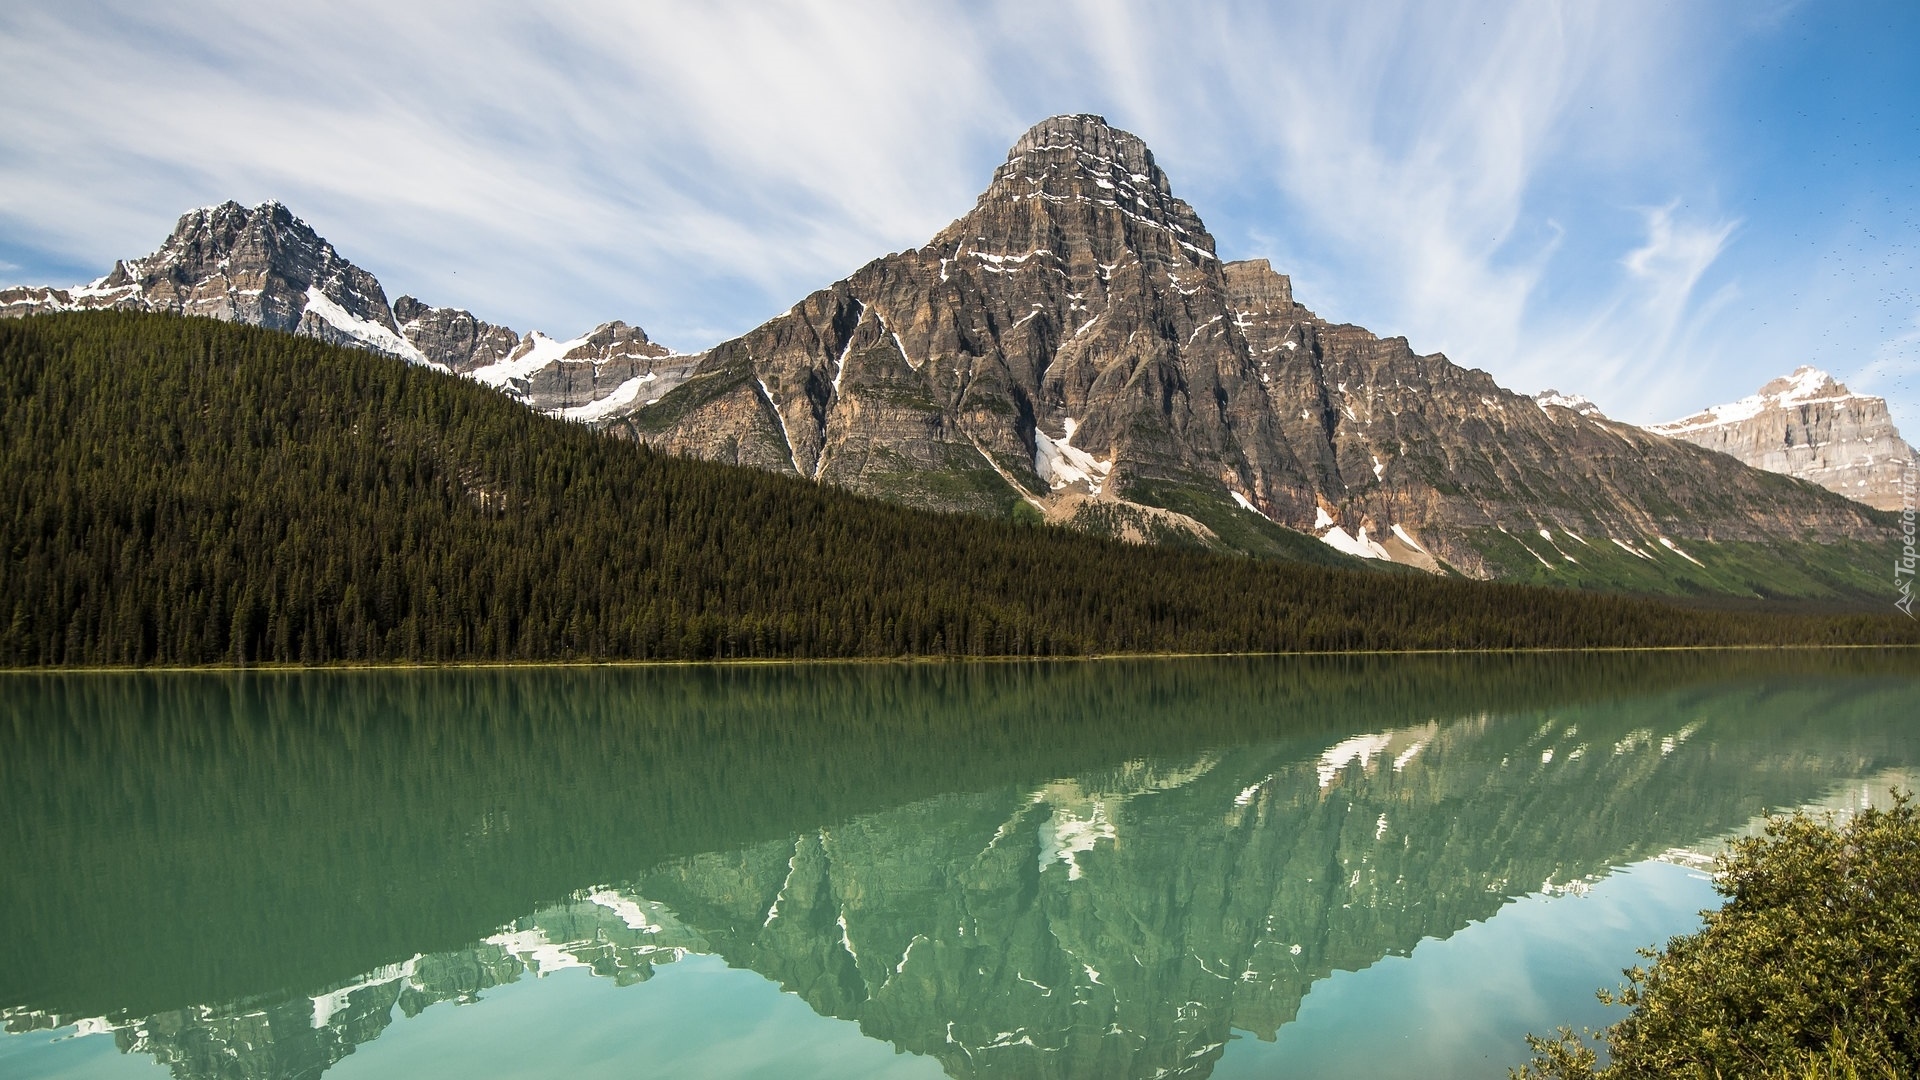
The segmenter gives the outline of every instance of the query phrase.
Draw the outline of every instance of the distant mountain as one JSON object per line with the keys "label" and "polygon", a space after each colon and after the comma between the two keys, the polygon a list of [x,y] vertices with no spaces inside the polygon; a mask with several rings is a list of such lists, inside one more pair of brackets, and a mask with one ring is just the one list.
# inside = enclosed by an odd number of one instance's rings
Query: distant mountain
{"label": "distant mountain", "polygon": [[678,367],[671,351],[649,340],[644,331],[615,320],[567,342],[486,323],[465,310],[431,306],[406,295],[389,305],[380,281],[341,256],[330,243],[278,201],[248,209],[232,201],[184,214],[160,249],[143,258],[118,262],[110,273],[86,285],[65,289],[35,286],[0,289],[0,316],[96,309],[138,310],[202,316],[259,326],[380,353],[465,374],[545,411],[590,420],[610,406],[628,403],[650,384],[671,385]]}
{"label": "distant mountain", "polygon": [[1881,510],[1899,510],[1903,504],[1903,484],[1920,461],[1895,428],[1883,398],[1853,393],[1827,373],[1803,365],[1790,375],[1769,381],[1755,394],[1727,404],[1714,406],[1682,419],[1650,427],[1651,431],[1730,455],[1754,467],[1807,480]]}
{"label": "distant mountain", "polygon": [[382,286],[371,274],[340,257],[334,248],[281,204],[271,201],[251,210],[230,202],[185,213],[160,249],[143,258],[117,262],[111,272],[87,285],[68,289],[29,287],[0,290],[0,314],[18,315],[49,311],[113,308],[204,316],[300,334],[332,343],[367,348],[419,363],[433,362],[398,332]]}

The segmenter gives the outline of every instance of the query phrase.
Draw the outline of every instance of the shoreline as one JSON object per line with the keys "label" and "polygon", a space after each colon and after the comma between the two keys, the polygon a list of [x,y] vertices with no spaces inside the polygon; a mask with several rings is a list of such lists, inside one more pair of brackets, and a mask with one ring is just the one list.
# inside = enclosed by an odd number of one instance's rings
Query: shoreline
{"label": "shoreline", "polygon": [[1043,656],[1009,655],[793,658],[548,660],[363,662],[328,664],[228,664],[151,666],[135,665],[0,667],[0,677],[43,674],[234,673],[410,672],[476,670],[797,666],[842,665],[919,665],[983,663],[1081,663],[1141,660],[1234,659],[1413,656],[1503,656],[1573,654],[1792,652],[1857,650],[1920,651],[1920,643],[1848,644],[1801,644],[1521,647],[1477,649],[1401,649],[1196,653],[1162,652]]}

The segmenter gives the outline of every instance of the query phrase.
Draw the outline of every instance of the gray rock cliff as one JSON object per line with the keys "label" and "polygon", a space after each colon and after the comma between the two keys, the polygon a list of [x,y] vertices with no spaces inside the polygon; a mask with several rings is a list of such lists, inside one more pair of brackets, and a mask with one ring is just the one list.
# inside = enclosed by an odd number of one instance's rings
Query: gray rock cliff
{"label": "gray rock cliff", "polygon": [[411,296],[402,296],[394,302],[393,310],[400,332],[430,359],[452,371],[463,373],[505,360],[521,344],[521,336],[510,328],[485,322],[464,309],[430,306]]}
{"label": "gray rock cliff", "polygon": [[247,323],[423,362],[428,359],[399,333],[383,289],[374,276],[341,257],[332,245],[277,201],[248,209],[232,201],[184,214],[162,246],[146,258],[117,262],[112,271],[88,285],[65,290],[35,287],[0,290],[0,315],[24,315],[36,312],[109,308],[157,311]]}
{"label": "gray rock cliff", "polygon": [[1018,140],[973,209],[920,248],[881,257],[760,327],[702,354],[678,389],[612,411],[601,421],[611,430],[671,451],[793,473],[906,503],[994,514],[1026,501],[1052,520],[1133,539],[1170,539],[1258,551],[1276,524],[1352,555],[1500,577],[1517,561],[1571,575],[1589,538],[1617,542],[1588,558],[1702,563],[1665,547],[1673,538],[1706,542],[1878,536],[1883,527],[1851,506],[1588,410],[1540,404],[1440,355],[1418,355],[1406,341],[1323,320],[1295,301],[1289,280],[1262,260],[1222,264],[1211,236],[1139,139],[1089,115],[1046,119]]}
{"label": "gray rock cliff", "polygon": [[1657,433],[1729,455],[1753,467],[1808,480],[1857,501],[1884,510],[1899,510],[1903,504],[1903,488],[1916,464],[1915,451],[1900,437],[1882,398],[1853,393],[1825,372],[1805,365],[1788,376],[1772,380],[1749,397],[1650,428]]}
{"label": "gray rock cliff", "polygon": [[1883,507],[1900,444],[1878,399],[1799,401],[1795,417],[1716,442],[1692,420],[1653,431],[1612,421],[1578,395],[1523,396],[1498,386],[1489,374],[1309,311],[1266,260],[1221,262],[1212,237],[1140,139],[1088,114],[1048,118],[1019,138],[973,208],[921,247],[880,257],[750,332],[693,355],[675,354],[629,324],[610,321],[571,341],[521,332],[404,295],[390,307],[379,284],[276,202],[248,210],[232,203],[186,215],[160,250],[77,289],[0,289],[0,314],[127,307],[238,320],[392,354],[474,378],[543,411],[671,452],[798,475],[918,507],[992,515],[1025,515],[1134,542],[1164,542],[1312,561],[1387,560],[1435,572],[1660,592],[1859,597],[1878,585],[1862,561],[1891,534],[1869,508],[1765,468],[1810,478]]}

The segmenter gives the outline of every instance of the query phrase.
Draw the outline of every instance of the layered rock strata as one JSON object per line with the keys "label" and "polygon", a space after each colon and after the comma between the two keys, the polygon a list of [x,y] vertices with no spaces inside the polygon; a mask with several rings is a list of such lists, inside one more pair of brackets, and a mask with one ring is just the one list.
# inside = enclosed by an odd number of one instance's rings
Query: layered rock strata
{"label": "layered rock strata", "polygon": [[1729,455],[1753,467],[1800,478],[1881,510],[1900,510],[1916,466],[1915,452],[1896,431],[1883,398],[1853,393],[1827,373],[1808,365],[1762,386],[1756,394],[1649,429],[1657,433]]}
{"label": "layered rock strata", "polygon": [[1782,444],[1789,474],[1833,480],[1844,494],[1883,506],[1900,444],[1878,399],[1798,400],[1778,432],[1717,436],[1692,420],[1653,431],[1611,421],[1578,395],[1511,393],[1483,372],[1311,312],[1265,260],[1221,262],[1214,241],[1141,140],[1090,114],[1046,119],[1019,139],[972,210],[921,247],[879,258],[752,331],[696,355],[677,355],[620,321],[564,342],[402,296],[390,308],[380,285],[279,204],[225,205],[186,214],[162,248],[83,287],[0,289],[0,314],[127,307],[234,319],[388,353],[471,377],[542,410],[676,453],[789,473],[928,509],[1000,515],[1033,511],[1054,522],[1138,542],[1169,542],[1320,561],[1389,560],[1435,571],[1685,591],[1753,591],[1793,576],[1804,595],[1824,595],[1853,556],[1801,549],[1788,576],[1739,558],[1717,563],[1711,544],[1866,546],[1890,535],[1866,507],[1707,450]]}
{"label": "layered rock strata", "polygon": [[1489,576],[1485,537],[1546,532],[1642,547],[1663,538],[1772,541],[1785,536],[1867,537],[1883,528],[1853,506],[1590,411],[1539,402],[1496,386],[1492,377],[1358,327],[1324,321],[1294,299],[1289,280],[1261,260],[1223,264],[1206,229],[1138,138],[1085,114],[1045,120],[1019,139],[974,208],[922,247],[879,258],[764,325],[705,353],[675,391],[612,413],[607,428],[672,451],[791,473],[918,505],[993,514],[1023,500],[1053,519],[1134,538],[1183,538],[1210,544],[1257,519],[1316,536],[1347,553]]}

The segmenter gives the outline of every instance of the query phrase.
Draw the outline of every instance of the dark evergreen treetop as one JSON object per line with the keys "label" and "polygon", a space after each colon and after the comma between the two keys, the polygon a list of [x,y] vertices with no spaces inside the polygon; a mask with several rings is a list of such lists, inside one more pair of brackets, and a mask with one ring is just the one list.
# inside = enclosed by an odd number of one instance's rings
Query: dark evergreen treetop
{"label": "dark evergreen treetop", "polygon": [[384,357],[244,326],[161,315],[95,312],[0,321],[0,456],[9,482],[0,519],[0,664],[18,666],[986,655],[1753,644],[1916,641],[1913,623],[1892,617],[1797,618],[1704,612],[1626,598],[1135,547],[1052,529],[912,510],[757,471],[668,457],[533,413],[479,385]]}

